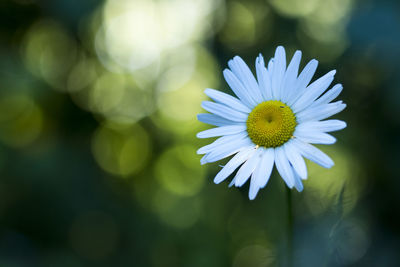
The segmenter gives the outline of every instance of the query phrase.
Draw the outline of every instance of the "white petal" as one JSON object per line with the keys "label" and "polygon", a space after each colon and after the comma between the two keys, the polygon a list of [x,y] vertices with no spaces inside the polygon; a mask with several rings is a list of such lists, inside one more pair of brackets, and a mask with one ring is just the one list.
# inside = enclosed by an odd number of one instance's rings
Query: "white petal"
{"label": "white petal", "polygon": [[244,122],[247,120],[248,114],[237,111],[230,108],[224,105],[217,103],[216,103],[209,101],[203,101],[201,105],[205,110],[209,111],[209,112],[224,118],[230,120],[237,122]]}
{"label": "white petal", "polygon": [[315,106],[322,104],[326,104],[330,102],[336,98],[341,92],[343,88],[344,87],[340,84],[336,84],[333,88],[329,90],[323,95],[319,98],[313,102],[312,107]]}
{"label": "white petal", "polygon": [[218,149],[216,149],[211,152],[207,154],[203,157],[201,162],[202,164],[214,162],[220,160],[238,152],[239,151],[247,147],[254,146],[254,145],[248,137],[246,137],[246,138],[232,142],[224,146],[222,146]]}
{"label": "white petal", "polygon": [[209,153],[205,155],[200,159],[201,166],[202,165],[203,165],[209,162],[207,162],[207,157],[209,154]]}
{"label": "white petal", "polygon": [[311,80],[316,70],[318,65],[318,61],[314,59],[313,59],[305,66],[303,70],[300,74],[296,81],[295,88],[288,96],[288,102],[287,102],[290,106],[300,97],[307,86]]}
{"label": "white petal", "polygon": [[273,168],[274,162],[274,149],[272,148],[265,149],[263,148],[258,148],[262,150],[262,157],[259,163],[253,173],[251,179],[249,193],[249,199],[252,200],[255,198],[260,188],[261,188],[265,187],[269,180]]}
{"label": "white petal", "polygon": [[302,123],[308,121],[316,121],[325,119],[331,116],[340,112],[344,109],[345,109],[346,105],[340,101],[337,102],[320,105],[313,107],[308,108],[304,110],[297,114],[296,115],[296,116],[298,123]]}
{"label": "white petal", "polygon": [[254,200],[257,195],[258,191],[262,188],[258,187],[258,185],[253,181],[255,180],[254,175],[254,171],[251,177],[249,191],[248,195],[250,200]]}
{"label": "white petal", "polygon": [[271,58],[268,63],[268,67],[267,70],[270,75],[270,79],[272,74],[274,62],[274,58]]}
{"label": "white petal", "polygon": [[298,192],[302,192],[304,188],[304,187],[301,180],[300,176],[294,171],[295,183],[295,188],[296,188]]}
{"label": "white petal", "polygon": [[329,87],[333,80],[336,72],[336,70],[334,70],[329,72],[325,75],[318,79],[308,86],[304,92],[300,97],[292,106],[292,110],[296,113],[304,109],[312,104],[314,100],[315,100]]}
{"label": "white petal", "polygon": [[232,96],[216,90],[208,88],[204,91],[206,95],[207,95],[216,102],[219,103],[223,104],[229,107],[238,111],[246,113],[250,113],[251,111],[248,107],[243,104],[240,100]]}
{"label": "white petal", "polygon": [[198,139],[199,138],[207,138],[226,135],[231,135],[236,134],[247,130],[245,129],[247,128],[245,123],[242,124],[238,125],[230,125],[218,127],[210,129],[200,132],[196,135]]}
{"label": "white petal", "polygon": [[231,187],[235,184],[236,176],[235,176],[229,184],[228,187]]}
{"label": "white petal", "polygon": [[226,68],[223,72],[224,77],[228,84],[232,90],[247,107],[251,108],[251,109],[257,105],[258,104],[254,101],[249,93],[238,78],[235,75],[231,70],[227,69]]}
{"label": "white petal", "polygon": [[333,144],[336,142],[336,138],[326,133],[318,132],[319,131],[305,130],[298,130],[296,129],[295,133],[294,131],[294,136],[304,142],[310,143],[313,144]]}
{"label": "white petal", "polygon": [[299,140],[296,138],[293,139],[293,144],[295,144],[298,150],[303,156],[316,163],[326,168],[331,168],[334,164],[334,163],[331,158],[314,146]]}
{"label": "white petal", "polygon": [[302,54],[301,51],[296,51],[290,63],[289,64],[284,77],[283,80],[281,88],[282,88],[282,96],[281,94],[282,101],[286,103],[288,99],[289,94],[295,89],[295,85],[297,80],[298,72]]}
{"label": "white petal", "polygon": [[261,54],[257,57],[256,62],[256,68],[257,78],[260,90],[263,97],[263,100],[268,100],[272,99],[271,82],[270,77],[267,70],[265,66],[264,60]]}
{"label": "white petal", "polygon": [[271,80],[272,82],[272,93],[274,98],[278,100],[282,99],[281,98],[281,87],[283,78],[285,74],[286,66],[286,56],[284,48],[282,46],[278,46],[275,52],[274,61],[274,65],[273,67]]}
{"label": "white petal", "polygon": [[224,146],[230,143],[231,142],[235,142],[238,140],[245,139],[243,138],[247,137],[247,133],[240,133],[238,134],[223,136],[219,138],[212,143],[204,146],[197,150],[197,154],[205,154],[210,152],[214,150],[214,149],[218,149],[222,146]]}
{"label": "white petal", "polygon": [[307,177],[307,170],[305,162],[295,145],[293,145],[291,141],[289,141],[283,146],[286,156],[293,167],[295,171],[302,179],[306,179]]}
{"label": "white petal", "polygon": [[231,159],[228,162],[219,172],[215,177],[214,179],[214,183],[218,184],[224,180],[231,174],[244,162],[250,157],[252,156],[252,155],[255,151],[255,149],[251,147],[250,149],[249,147],[242,150],[238,153]]}
{"label": "white petal", "polygon": [[234,122],[230,120],[223,118],[214,114],[204,113],[197,115],[197,119],[202,122],[208,124],[216,126],[222,126],[236,124],[239,122]]}
{"label": "white petal", "polygon": [[238,171],[234,179],[235,179],[235,186],[239,187],[243,185],[248,179],[255,169],[260,161],[262,155],[261,150],[257,149],[255,153],[244,163]]}
{"label": "white petal", "polygon": [[239,56],[235,56],[233,59],[228,62],[228,64],[232,71],[241,82],[244,87],[250,95],[253,100],[257,103],[263,102],[262,101],[262,96],[258,86],[258,84],[253,74],[245,62]]}
{"label": "white petal", "polygon": [[289,188],[293,188],[293,187],[295,183],[294,179],[294,175],[292,171],[292,167],[291,167],[289,162],[283,149],[283,147],[279,147],[275,149],[275,163],[278,171],[285,182]]}
{"label": "white petal", "polygon": [[330,132],[337,131],[343,129],[347,126],[345,122],[340,120],[327,120],[325,121],[308,121],[300,124],[296,126],[296,130],[302,130],[302,131],[306,130],[324,132]]}

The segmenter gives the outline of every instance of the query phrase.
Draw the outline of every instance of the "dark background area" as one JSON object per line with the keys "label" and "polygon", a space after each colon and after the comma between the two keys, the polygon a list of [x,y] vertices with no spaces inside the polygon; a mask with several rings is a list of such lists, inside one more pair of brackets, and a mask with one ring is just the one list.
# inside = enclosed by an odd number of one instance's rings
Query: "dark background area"
{"label": "dark background area", "polygon": [[77,1],[1,0],[0,5],[0,266],[280,266],[286,261],[287,207],[284,184],[275,171],[268,185],[253,202],[247,199],[248,185],[240,189],[227,187],[228,183],[216,185],[211,181],[219,169],[218,164],[201,165],[195,151],[210,140],[197,140],[194,134],[207,127],[196,121],[196,114],[203,112],[199,104],[207,98],[202,91],[208,87],[230,92],[221,74],[231,57],[241,55],[254,72],[253,62],[260,51],[268,60],[277,45],[285,46],[289,60],[296,49],[303,51],[302,67],[313,57],[320,61],[316,78],[333,69],[337,70],[335,82],[345,85],[340,97],[348,107],[336,117],[347,122],[348,128],[335,134],[339,142],[323,149],[336,163],[329,171],[307,161],[309,176],[303,193],[293,192],[294,225],[294,266],[399,266],[400,262],[400,140],[400,75],[400,5],[396,0],[275,0],[233,1],[139,0]]}

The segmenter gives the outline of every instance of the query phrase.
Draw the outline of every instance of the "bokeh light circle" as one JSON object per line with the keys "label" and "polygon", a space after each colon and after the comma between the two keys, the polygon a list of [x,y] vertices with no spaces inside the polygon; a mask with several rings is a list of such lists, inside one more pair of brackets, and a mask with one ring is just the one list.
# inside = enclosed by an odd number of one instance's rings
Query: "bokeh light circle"
{"label": "bokeh light circle", "polygon": [[142,127],[137,124],[125,128],[119,129],[104,125],[99,128],[94,134],[92,142],[92,149],[94,157],[101,168],[112,174],[122,176],[127,176],[135,173],[141,170],[144,166],[149,158],[151,149],[149,138],[146,131]]}
{"label": "bokeh light circle", "polygon": [[194,157],[196,150],[195,146],[187,145],[177,145],[163,152],[157,161],[155,167],[155,174],[157,179],[165,189],[174,194],[184,196],[192,196],[198,193],[203,187],[205,179],[205,169],[198,162],[198,158]]}

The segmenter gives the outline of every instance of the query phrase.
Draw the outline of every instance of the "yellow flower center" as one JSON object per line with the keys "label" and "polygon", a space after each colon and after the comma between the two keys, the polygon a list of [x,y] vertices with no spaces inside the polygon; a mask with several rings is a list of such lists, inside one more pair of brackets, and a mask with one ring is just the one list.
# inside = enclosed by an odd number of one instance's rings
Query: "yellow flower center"
{"label": "yellow flower center", "polygon": [[247,125],[247,131],[250,138],[256,145],[267,147],[279,147],[289,140],[292,136],[296,126],[296,118],[292,110],[286,105],[280,101],[274,100],[270,100],[261,103],[254,108],[249,115],[246,123]]}

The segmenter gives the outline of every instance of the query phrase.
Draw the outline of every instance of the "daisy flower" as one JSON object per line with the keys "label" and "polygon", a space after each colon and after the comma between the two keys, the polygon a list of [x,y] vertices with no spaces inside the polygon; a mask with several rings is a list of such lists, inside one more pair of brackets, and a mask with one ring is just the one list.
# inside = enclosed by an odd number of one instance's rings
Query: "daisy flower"
{"label": "daisy flower", "polygon": [[346,127],[346,123],[339,120],[324,120],[342,110],[347,106],[341,101],[331,102],[339,95],[343,88],[341,84],[334,85],[331,89],[327,90],[334,78],[336,71],[332,70],[310,84],[319,62],[313,58],[298,75],[301,53],[297,50],[287,67],[286,62],[286,55],[283,46],[278,46],[275,55],[269,62],[267,68],[261,53],[257,58],[255,63],[257,80],[243,60],[237,56],[228,62],[229,69],[223,70],[223,75],[236,97],[224,93],[213,89],[206,89],[205,94],[215,101],[202,101],[202,107],[210,113],[198,114],[198,120],[217,127],[197,133],[198,138],[220,137],[210,144],[198,149],[197,154],[205,154],[201,160],[201,164],[215,162],[227,157],[234,155],[215,177],[214,182],[218,184],[223,181],[237,169],[238,170],[229,186],[241,186],[250,178],[249,198],[254,199],[260,189],[265,187],[268,182],[274,165],[284,181],[289,188],[296,188],[300,193],[303,189],[302,180],[307,179],[307,169],[303,157],[308,159],[326,168],[331,168],[335,164],[327,155],[311,144],[333,144],[337,140],[327,132],[337,131]]}

